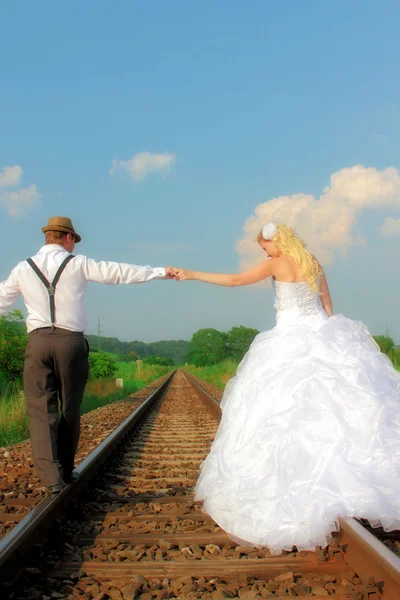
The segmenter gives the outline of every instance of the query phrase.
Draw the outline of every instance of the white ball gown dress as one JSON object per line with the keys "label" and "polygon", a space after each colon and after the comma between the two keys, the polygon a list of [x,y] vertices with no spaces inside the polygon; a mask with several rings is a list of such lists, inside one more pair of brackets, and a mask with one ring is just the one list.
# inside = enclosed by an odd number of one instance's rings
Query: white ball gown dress
{"label": "white ball gown dress", "polygon": [[318,296],[307,283],[291,283],[275,282],[277,323],[275,328],[257,335],[233,378],[227,384],[221,404],[222,420],[208,456],[203,463],[194,498],[203,501],[203,509],[236,541],[250,545],[267,546],[274,555],[295,546],[300,550],[314,550],[317,545],[324,547],[332,540],[331,532],[338,529],[338,516],[351,516],[368,519],[373,526],[382,526],[386,530],[400,529],[400,375],[386,356],[381,352],[364,324],[338,315],[328,318]]}

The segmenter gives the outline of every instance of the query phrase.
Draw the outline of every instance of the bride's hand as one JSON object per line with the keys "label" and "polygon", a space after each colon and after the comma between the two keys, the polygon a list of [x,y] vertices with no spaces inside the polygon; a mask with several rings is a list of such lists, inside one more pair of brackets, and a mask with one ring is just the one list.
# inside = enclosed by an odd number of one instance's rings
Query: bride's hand
{"label": "bride's hand", "polygon": [[176,278],[178,281],[189,280],[194,279],[194,272],[186,269],[179,269],[178,267],[177,272]]}

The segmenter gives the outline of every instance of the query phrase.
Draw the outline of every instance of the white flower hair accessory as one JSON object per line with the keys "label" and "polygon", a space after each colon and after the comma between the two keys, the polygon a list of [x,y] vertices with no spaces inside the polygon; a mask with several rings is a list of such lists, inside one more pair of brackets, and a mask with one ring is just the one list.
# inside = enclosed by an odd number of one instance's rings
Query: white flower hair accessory
{"label": "white flower hair accessory", "polygon": [[275,222],[269,222],[262,227],[261,231],[262,237],[266,240],[272,240],[278,232],[278,228]]}

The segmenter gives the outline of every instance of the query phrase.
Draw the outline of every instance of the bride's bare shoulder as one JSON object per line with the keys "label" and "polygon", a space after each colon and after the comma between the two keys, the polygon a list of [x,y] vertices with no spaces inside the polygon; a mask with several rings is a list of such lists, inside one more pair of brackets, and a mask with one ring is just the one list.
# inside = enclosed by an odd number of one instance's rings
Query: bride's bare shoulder
{"label": "bride's bare shoulder", "polygon": [[282,255],[277,259],[282,267],[294,268],[295,269],[297,268],[297,264],[294,258],[290,256],[286,255]]}
{"label": "bride's bare shoulder", "polygon": [[285,255],[276,258],[276,270],[279,275],[284,278],[292,279],[292,278],[296,279],[298,272],[299,268],[294,258],[291,257],[291,256]]}

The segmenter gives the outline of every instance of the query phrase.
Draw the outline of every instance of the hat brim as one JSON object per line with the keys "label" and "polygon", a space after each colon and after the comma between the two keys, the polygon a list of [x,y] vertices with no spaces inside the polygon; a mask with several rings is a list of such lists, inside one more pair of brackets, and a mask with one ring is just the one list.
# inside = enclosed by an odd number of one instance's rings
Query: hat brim
{"label": "hat brim", "polygon": [[42,227],[42,232],[45,233],[49,231],[60,231],[66,233],[74,234],[76,243],[78,243],[82,240],[81,236],[74,231],[69,228],[57,225],[52,225],[54,226],[46,226]]}

